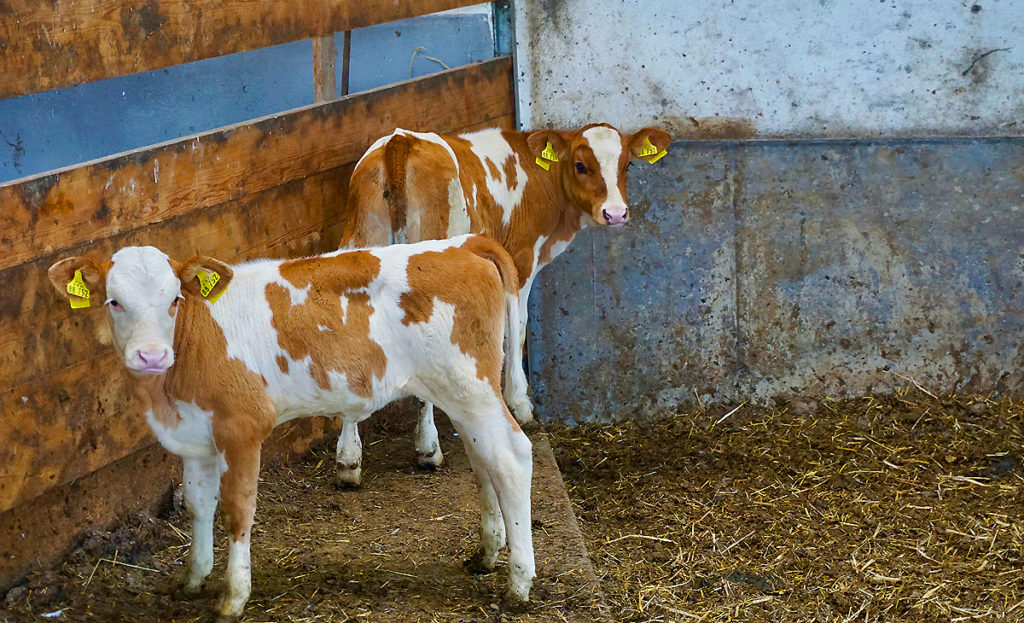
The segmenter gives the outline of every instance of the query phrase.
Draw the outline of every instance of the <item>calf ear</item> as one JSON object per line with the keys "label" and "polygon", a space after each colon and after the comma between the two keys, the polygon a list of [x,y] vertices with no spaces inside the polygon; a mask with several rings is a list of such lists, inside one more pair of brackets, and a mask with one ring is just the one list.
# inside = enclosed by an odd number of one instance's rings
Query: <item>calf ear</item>
{"label": "calf ear", "polygon": [[[542,157],[549,144],[559,160],[568,157],[569,144],[561,133],[553,130],[543,130],[530,133],[527,139],[528,145],[531,152],[535,157]],[[551,158],[545,158],[547,161]]]}
{"label": "calf ear", "polygon": [[98,265],[88,258],[80,256],[76,256],[56,262],[48,270],[48,277],[55,290],[68,301],[74,309],[103,306],[106,298],[105,287],[106,276],[108,267]]}
{"label": "calf ear", "polygon": [[179,266],[177,272],[183,292],[203,297],[214,303],[223,293],[234,275],[230,266],[216,259],[204,256],[194,256]]}
{"label": "calf ear", "polygon": [[649,127],[640,130],[631,136],[628,143],[628,147],[634,158],[646,158],[652,162],[657,159],[660,159],[660,155],[664,153],[671,141],[671,136],[666,132],[658,128]]}

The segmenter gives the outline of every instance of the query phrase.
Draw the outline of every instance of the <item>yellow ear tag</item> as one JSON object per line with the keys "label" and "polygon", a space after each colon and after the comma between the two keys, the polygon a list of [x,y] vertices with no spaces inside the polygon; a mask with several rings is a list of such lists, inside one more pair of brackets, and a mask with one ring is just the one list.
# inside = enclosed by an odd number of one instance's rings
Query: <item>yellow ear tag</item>
{"label": "yellow ear tag", "polygon": [[535,159],[536,164],[542,168],[546,171],[550,171],[550,163],[546,161],[539,157]]}
{"label": "yellow ear tag", "polygon": [[68,294],[73,295],[69,298],[71,309],[77,309],[86,308],[90,307],[90,291],[84,282],[80,269],[75,271],[73,280],[68,283],[66,287]]}
{"label": "yellow ear tag", "polygon": [[644,143],[637,154],[637,156],[642,158],[644,157],[657,155],[659,152],[658,148],[650,142],[649,137],[645,137]]}
{"label": "yellow ear tag", "polygon": [[557,154],[553,148],[552,143],[548,141],[545,148],[541,153],[541,157],[548,161],[553,162],[558,162],[559,160]]}
{"label": "yellow ear tag", "polygon": [[647,161],[651,164],[652,164],[656,162],[666,155],[667,153],[667,149],[662,151],[652,158]]}
{"label": "yellow ear tag", "polygon": [[203,297],[208,299],[211,304],[215,303],[223,294],[226,289],[225,287],[220,293],[211,299],[209,295],[220,280],[220,275],[215,271],[210,271],[198,270],[196,275],[200,283],[200,292]]}

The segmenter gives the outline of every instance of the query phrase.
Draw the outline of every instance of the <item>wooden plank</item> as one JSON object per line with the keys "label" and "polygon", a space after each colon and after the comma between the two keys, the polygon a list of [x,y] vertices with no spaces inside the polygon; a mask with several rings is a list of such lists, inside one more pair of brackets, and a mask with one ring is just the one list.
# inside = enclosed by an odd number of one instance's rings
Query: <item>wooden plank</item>
{"label": "wooden plank", "polygon": [[81,532],[91,527],[105,528],[115,520],[168,494],[174,482],[180,482],[181,461],[155,444],[71,483],[50,488],[46,493],[0,514],[0,543],[4,544],[0,564],[0,591],[17,580],[30,569],[48,566],[51,561],[68,552]]}
{"label": "wooden plank", "polygon": [[[161,503],[167,503],[172,485],[181,482],[181,459],[166,452],[156,443],[85,475],[75,481],[52,487],[44,493],[0,514],[0,543],[4,543],[3,555],[0,559],[0,591],[32,568],[44,568],[71,549],[83,531],[92,528],[104,529],[119,518],[148,505],[156,513]],[[340,430],[339,422],[325,418],[311,418],[289,422],[279,427],[264,445],[262,458],[265,463],[294,460],[300,456],[314,443]]]}
{"label": "wooden plank", "polygon": [[441,73],[375,91],[301,109],[17,182],[0,187],[0,270],[28,261],[43,252],[47,254],[174,217],[198,207],[209,206],[264,190],[275,185],[355,161],[373,140],[397,127],[450,131],[470,123],[486,122],[514,112],[510,58],[503,58]]}
{"label": "wooden plank", "polygon": [[313,38],[313,45],[314,102],[321,102],[331,101],[337,98],[336,79],[336,57],[337,53],[334,34]]}
{"label": "wooden plank", "polygon": [[[12,298],[32,291],[38,316],[25,318],[17,331],[25,349],[22,358],[7,344],[1,368],[6,378],[19,375],[17,367],[39,366],[40,373],[25,383],[0,385],[9,388],[0,394],[0,512],[55,485],[75,479],[153,442],[151,435],[138,409],[122,364],[111,348],[104,310],[98,308],[82,313],[71,312],[47,287],[45,270],[59,256],[50,254],[6,272]],[[256,257],[293,257],[335,248],[340,238],[341,213],[351,169],[351,165],[285,184],[244,200],[229,202],[146,228],[95,242],[84,250],[97,259],[106,258],[120,247],[136,244],[155,244],[180,261],[199,251],[231,261]]]}
{"label": "wooden plank", "polygon": [[324,35],[474,4],[476,0],[268,0],[257,2],[242,0],[66,0],[62,2],[30,0],[6,0],[0,3],[0,99],[84,83]]}

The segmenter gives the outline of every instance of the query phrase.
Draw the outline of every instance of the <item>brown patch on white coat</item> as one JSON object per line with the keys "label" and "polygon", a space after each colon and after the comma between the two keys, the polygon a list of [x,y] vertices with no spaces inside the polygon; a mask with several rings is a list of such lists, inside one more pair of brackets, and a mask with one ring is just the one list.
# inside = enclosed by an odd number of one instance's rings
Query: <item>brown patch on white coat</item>
{"label": "brown patch on white coat", "polygon": [[[193,518],[193,541],[185,590],[197,591],[213,566],[213,516],[219,498],[230,540],[226,588],[218,611],[226,617],[239,616],[249,596],[251,580],[249,542],[255,509],[261,444],[276,424],[291,418],[338,411],[357,422],[392,400],[411,394],[443,405],[461,434],[481,488],[481,544],[475,562],[491,567],[507,531],[510,548],[509,599],[525,601],[535,574],[529,516],[530,445],[502,401],[496,380],[501,368],[507,296],[516,283],[513,263],[498,243],[483,237],[474,236],[291,261],[259,261],[230,267],[212,258],[194,257],[178,267],[154,247],[119,250],[108,269],[80,256],[61,261],[49,269],[54,288],[65,298],[68,275],[80,269],[88,286],[105,299],[120,355],[134,375],[149,424],[164,448],[183,457],[186,501]],[[217,271],[220,280],[208,300],[201,295],[196,272]],[[139,359],[140,348],[167,351],[162,369]],[[172,328],[163,331],[160,317],[174,319]]]}

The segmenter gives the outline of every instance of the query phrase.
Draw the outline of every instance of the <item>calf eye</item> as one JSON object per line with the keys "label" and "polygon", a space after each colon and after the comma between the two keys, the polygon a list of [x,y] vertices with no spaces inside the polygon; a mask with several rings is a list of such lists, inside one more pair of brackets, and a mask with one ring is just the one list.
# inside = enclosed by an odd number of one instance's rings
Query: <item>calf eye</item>
{"label": "calf eye", "polygon": [[109,299],[107,303],[110,307],[113,310],[117,311],[121,311],[122,307],[118,301],[113,299]]}
{"label": "calf eye", "polygon": [[576,162],[575,165],[576,172],[580,174],[586,174],[587,170],[585,166],[582,162]]}

